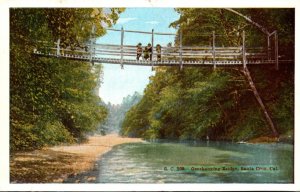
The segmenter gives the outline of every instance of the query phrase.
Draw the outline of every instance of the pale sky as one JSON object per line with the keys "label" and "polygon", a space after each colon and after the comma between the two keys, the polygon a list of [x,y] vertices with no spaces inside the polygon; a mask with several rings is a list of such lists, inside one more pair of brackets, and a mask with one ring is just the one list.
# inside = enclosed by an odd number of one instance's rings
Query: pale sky
{"label": "pale sky", "polygon": [[[99,94],[103,101],[107,103],[110,102],[114,104],[118,104],[122,102],[122,99],[128,95],[132,95],[135,91],[142,93],[149,82],[149,77],[155,73],[151,71],[151,67],[145,66],[133,66],[125,65],[123,70],[120,65],[110,64],[103,64],[104,70],[103,84],[101,86],[99,90]],[[125,30],[132,30],[147,31],[151,32],[152,28],[156,32],[176,33],[176,29],[169,28],[169,24],[179,18],[179,15],[175,12],[173,8],[127,8],[126,11],[121,14],[117,24],[112,28],[121,29],[122,25]],[[144,46],[150,42],[151,42],[151,35],[130,33],[125,33],[124,40],[124,45],[135,45],[141,42]],[[120,32],[109,31],[106,35],[98,39],[96,43],[115,44],[120,44],[121,39]],[[169,42],[174,42],[174,36],[170,35],[171,36],[154,36],[154,45],[158,44],[165,45]]]}

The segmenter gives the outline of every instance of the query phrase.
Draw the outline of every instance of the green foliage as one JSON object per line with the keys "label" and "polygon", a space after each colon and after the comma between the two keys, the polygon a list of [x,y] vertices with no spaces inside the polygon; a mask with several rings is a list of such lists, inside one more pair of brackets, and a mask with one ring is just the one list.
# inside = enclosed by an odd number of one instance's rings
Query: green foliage
{"label": "green foliage", "polygon": [[260,111],[258,107],[248,107],[242,111],[242,114],[236,123],[233,127],[230,127],[229,133],[227,137],[232,140],[235,141],[246,141],[252,138],[261,136],[265,136],[269,135],[269,131],[266,122],[263,117],[264,117],[262,112]]}
{"label": "green foliage", "polygon": [[[144,96],[139,103],[127,112],[121,131],[123,135],[134,137],[143,137],[149,139],[162,138],[199,139],[204,138],[233,140],[248,140],[255,137],[270,135],[270,131],[263,114],[240,68],[219,68],[215,70],[208,68],[185,68],[181,71],[176,68],[170,68],[158,67],[145,91]],[[241,33],[245,29],[247,36],[247,46],[263,46],[266,42],[264,35],[256,28],[239,16],[223,9],[193,9],[179,8],[175,10],[181,15],[179,19],[169,25],[183,31],[183,45],[211,45],[211,35],[200,36],[198,32],[210,34],[214,31],[218,34],[216,41],[218,46],[241,46]],[[294,129],[293,124],[293,100],[294,96],[293,77],[294,71],[292,66],[281,67],[281,71],[275,71],[271,66],[249,67],[256,86],[264,102],[281,134]],[[290,9],[239,9],[239,11],[264,26],[270,31],[277,29],[280,37],[284,29],[292,33],[283,37],[279,44],[293,49],[293,19],[294,11]],[[288,21],[284,21],[284,18],[292,18]],[[257,18],[265,18],[264,21]]]}
{"label": "green foliage", "polygon": [[[209,69],[186,69],[182,71],[171,69],[170,68],[165,70],[157,71],[151,82],[146,89],[145,94],[141,102],[129,111],[126,116],[123,126],[123,134],[131,136],[141,136],[147,138],[172,138],[193,139],[206,136],[209,133],[208,128],[216,128],[228,121],[225,109],[232,109],[236,106],[235,100],[237,96],[230,94],[235,87],[233,78],[227,71],[212,71]],[[230,89],[228,86],[228,80],[233,80]]]}
{"label": "green foliage", "polygon": [[282,90],[276,94],[278,94],[277,96],[278,100],[270,105],[271,110],[274,111],[274,119],[277,125],[279,131],[283,134],[290,132],[293,132],[294,128],[294,80],[293,75],[287,72],[285,75],[289,75],[291,77],[283,79],[284,75],[281,80],[278,84],[279,84],[278,89]]}
{"label": "green foliage", "polygon": [[62,39],[62,43],[68,44],[75,43],[82,43],[88,40],[91,36],[91,27],[94,22],[96,26],[95,36],[103,35],[105,31],[101,24],[105,23],[109,26],[116,22],[118,15],[123,9],[73,9],[10,9],[10,102],[10,146],[12,151],[28,149],[27,150],[39,148],[48,145],[53,145],[61,143],[79,141],[84,138],[85,134],[96,129],[99,123],[104,121],[107,115],[106,109],[100,105],[101,100],[96,94],[101,82],[102,70],[101,66],[92,66],[88,63],[51,58],[39,58],[31,54],[33,50],[41,41],[54,42],[58,37]]}
{"label": "green foliage", "polygon": [[143,97],[143,98],[138,104],[134,106],[126,113],[125,118],[122,124],[122,128],[120,132],[121,136],[122,135],[133,137],[143,137],[144,132],[146,131],[149,124],[148,118],[144,116],[149,112],[150,107],[146,107],[150,105],[151,104],[147,101],[146,97]]}
{"label": "green foliage", "polygon": [[[75,44],[79,44],[88,41],[91,36],[101,36],[105,34],[105,30],[103,24],[109,27],[116,23],[119,14],[124,11],[124,8],[91,8],[87,9],[77,8],[57,8],[53,9],[44,9],[42,10],[47,22],[49,28],[51,29],[52,35],[56,41],[59,37],[64,45]],[[90,34],[94,24],[95,27],[94,34]]]}

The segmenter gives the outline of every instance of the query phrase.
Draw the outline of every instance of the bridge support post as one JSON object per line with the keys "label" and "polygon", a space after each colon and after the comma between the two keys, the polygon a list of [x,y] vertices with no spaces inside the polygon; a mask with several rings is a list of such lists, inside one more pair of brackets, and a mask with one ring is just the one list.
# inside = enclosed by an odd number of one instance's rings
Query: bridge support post
{"label": "bridge support post", "polygon": [[152,50],[151,59],[150,57],[151,61],[152,67],[152,72],[154,69],[153,57],[154,49],[154,29],[152,29],[152,36],[151,40]]}
{"label": "bridge support post", "polygon": [[57,51],[56,55],[59,56],[60,56],[60,37],[57,41]]}
{"label": "bridge support post", "polygon": [[[272,48],[271,50],[270,48],[269,55],[268,54],[269,58],[268,59],[273,61],[275,61],[275,66],[276,70],[279,70],[279,62],[278,47],[278,34],[276,30],[274,31],[268,35],[268,41],[269,45],[268,45],[269,47],[271,43],[270,42],[270,37],[274,35],[274,53]],[[274,55],[274,60],[273,59],[273,53]],[[272,44],[273,46],[273,43]]]}
{"label": "bridge support post", "polygon": [[123,56],[124,52],[123,48],[124,38],[124,29],[122,26],[121,31],[121,69],[124,69],[123,64]]}
{"label": "bridge support post", "polygon": [[213,31],[213,37],[212,42],[213,40],[212,45],[212,50],[213,52],[212,51],[213,57],[213,61],[214,69],[216,69],[215,53],[215,31]]}
{"label": "bridge support post", "polygon": [[95,42],[94,36],[95,30],[95,26],[93,23],[92,28],[90,39],[90,61],[92,65],[94,65],[93,61],[93,57],[95,54],[94,42],[95,44],[94,40]]}
{"label": "bridge support post", "polygon": [[278,36],[277,31],[275,31],[274,38],[275,44],[274,49],[275,47],[275,66],[276,70],[279,70],[279,66],[278,55]]}
{"label": "bridge support post", "polygon": [[179,43],[180,41],[179,49],[180,63],[180,70],[184,69],[183,68],[182,53],[182,30],[180,30]]}
{"label": "bridge support post", "polygon": [[270,57],[270,35],[268,35],[267,38],[267,56],[268,62],[271,58]]}
{"label": "bridge support post", "polygon": [[247,65],[246,61],[247,63],[246,59],[246,55],[245,40],[245,31],[243,31],[242,34],[242,53],[243,67],[246,68],[246,63]]}
{"label": "bridge support post", "polygon": [[263,112],[267,122],[269,125],[271,131],[274,137],[278,138],[279,134],[268,112],[257,90],[250,73],[247,67],[247,65],[242,72],[243,72],[247,79],[249,83],[251,89],[254,94],[255,97]]}

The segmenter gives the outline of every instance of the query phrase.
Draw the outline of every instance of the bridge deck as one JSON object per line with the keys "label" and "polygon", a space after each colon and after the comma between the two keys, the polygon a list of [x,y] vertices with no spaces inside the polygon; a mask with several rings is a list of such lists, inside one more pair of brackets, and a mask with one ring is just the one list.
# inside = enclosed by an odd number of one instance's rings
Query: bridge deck
{"label": "bridge deck", "polygon": [[[96,63],[122,64],[127,65],[131,65],[152,66],[180,66],[181,62],[177,60],[169,60],[155,61],[143,60],[125,59],[109,58],[99,57],[95,56],[91,58],[89,55],[80,55],[66,54],[62,54],[44,53],[39,51],[35,51],[34,54],[39,56],[50,57],[63,58],[67,59],[84,61]],[[241,59],[231,60],[221,60],[217,61],[201,59],[200,60],[196,60],[192,61],[185,60],[181,61],[184,66],[211,66],[215,65],[220,66],[224,66],[243,65],[243,61]],[[273,60],[256,60],[252,59],[254,60],[246,60],[247,64],[273,64],[277,61]]]}

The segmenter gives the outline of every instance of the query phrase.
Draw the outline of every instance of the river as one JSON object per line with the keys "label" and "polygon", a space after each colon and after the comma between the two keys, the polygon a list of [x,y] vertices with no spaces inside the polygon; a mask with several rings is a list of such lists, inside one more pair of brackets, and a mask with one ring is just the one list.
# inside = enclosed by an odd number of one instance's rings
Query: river
{"label": "river", "polygon": [[[223,142],[210,141],[208,142],[186,142],[182,143],[176,142],[150,142],[129,144],[125,144],[117,146],[103,156],[97,163],[94,170],[83,175],[94,175],[95,179],[93,182],[100,183],[293,183],[293,145],[280,143],[276,144],[242,144]],[[82,175],[78,175],[75,179],[81,178],[80,182],[87,182]],[[75,178],[65,181],[68,182],[73,182]]]}

